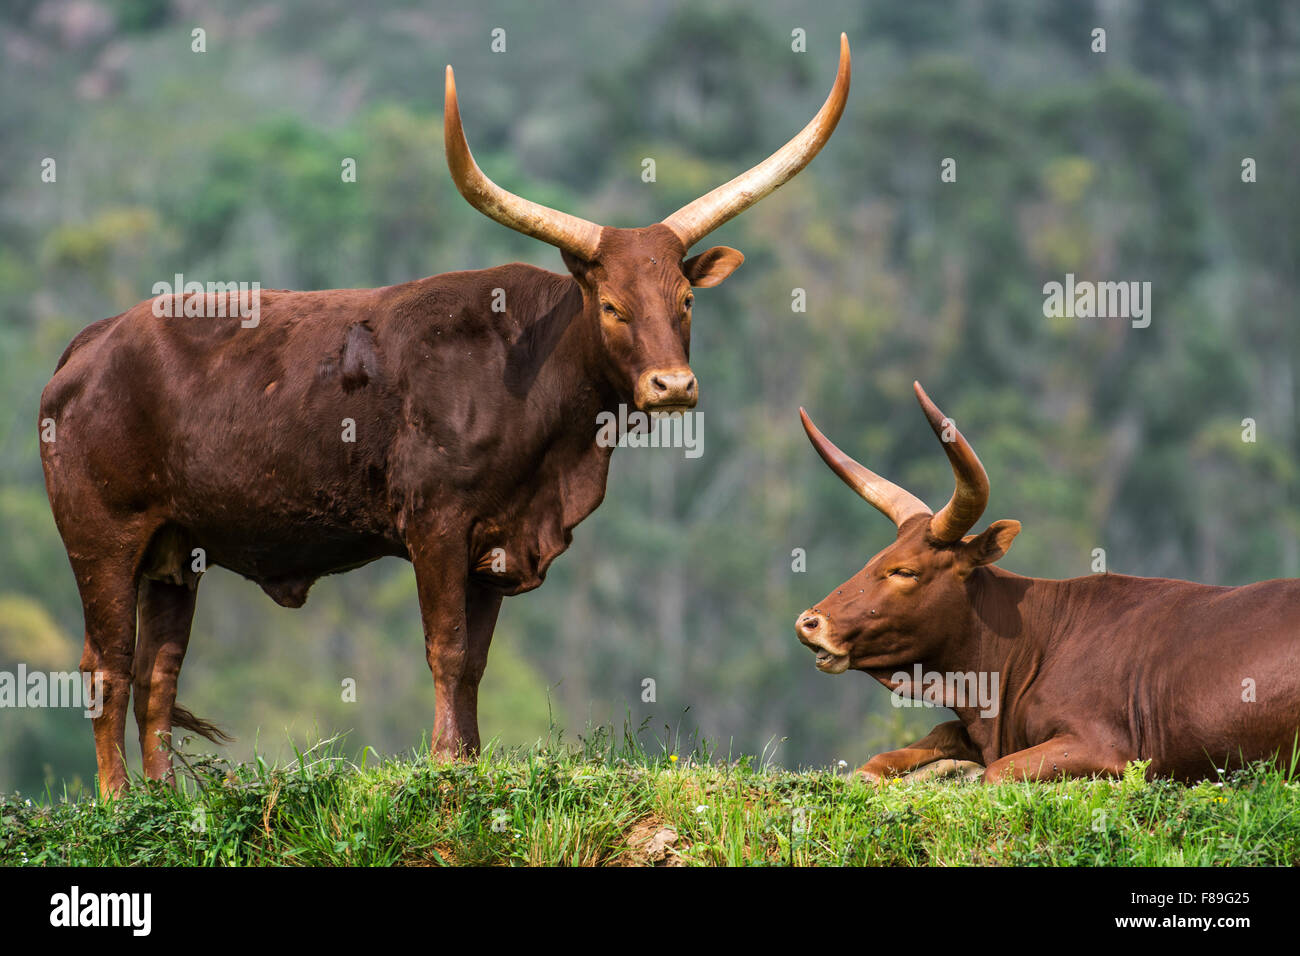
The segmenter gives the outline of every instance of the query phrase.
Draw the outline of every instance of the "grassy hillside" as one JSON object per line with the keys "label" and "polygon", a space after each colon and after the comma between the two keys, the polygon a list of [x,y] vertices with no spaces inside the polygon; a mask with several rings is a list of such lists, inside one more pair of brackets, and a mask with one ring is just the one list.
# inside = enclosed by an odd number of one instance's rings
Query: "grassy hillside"
{"label": "grassy hillside", "polygon": [[847,780],[842,770],[791,772],[766,767],[757,758],[722,759],[702,747],[652,757],[633,735],[598,731],[572,745],[553,740],[510,753],[488,752],[473,764],[439,765],[423,757],[364,766],[336,757],[328,741],[303,754],[294,766],[228,765],[213,758],[186,756],[188,771],[179,790],[140,784],[115,803],[0,797],[0,865],[901,865],[1295,865],[1300,862],[1300,776],[1259,766],[1191,787],[1167,781],[1147,781],[1136,764],[1121,780],[988,786],[952,781],[867,785]]}

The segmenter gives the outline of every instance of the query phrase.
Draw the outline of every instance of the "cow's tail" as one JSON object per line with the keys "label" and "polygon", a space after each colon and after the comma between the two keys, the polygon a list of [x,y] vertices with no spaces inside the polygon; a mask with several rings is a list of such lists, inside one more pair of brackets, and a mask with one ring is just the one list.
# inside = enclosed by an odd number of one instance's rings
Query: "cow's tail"
{"label": "cow's tail", "polygon": [[197,717],[187,710],[177,705],[173,705],[172,712],[172,721],[173,725],[193,732],[202,736],[215,743],[219,744],[232,742],[234,738],[223,731],[215,725]]}

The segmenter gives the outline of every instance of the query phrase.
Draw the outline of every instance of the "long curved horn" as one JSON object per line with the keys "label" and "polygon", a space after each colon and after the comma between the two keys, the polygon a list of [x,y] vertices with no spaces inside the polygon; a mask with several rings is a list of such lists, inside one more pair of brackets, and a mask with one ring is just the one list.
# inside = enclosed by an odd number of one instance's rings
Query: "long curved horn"
{"label": "long curved horn", "polygon": [[800,414],[803,426],[813,446],[829,467],[851,488],[865,500],[879,510],[899,527],[909,518],[919,514],[930,515],[930,510],[921,500],[902,488],[880,477],[842,452],[817,429],[804,409],[800,407]]}
{"label": "long curved horn", "polygon": [[838,71],[834,85],[822,108],[808,125],[784,146],[761,163],[675,212],[663,221],[678,237],[687,250],[706,235],[766,196],[800,172],[822,148],[831,136],[843,112],[849,91],[851,74],[849,43],[846,35],[842,33]]}
{"label": "long curved horn", "polygon": [[553,245],[584,259],[590,259],[596,254],[602,228],[595,223],[557,211],[515,195],[499,187],[483,174],[471,154],[463,129],[452,67],[448,65],[446,71],[444,130],[446,156],[453,180],[460,192],[470,204],[489,217],[510,228]]}
{"label": "long curved horn", "polygon": [[[978,520],[986,508],[990,492],[988,476],[981,462],[971,446],[954,425],[931,400],[918,382],[914,382],[915,394],[931,426],[950,461],[956,480],[956,487],[950,500],[931,520],[931,535],[936,541],[952,543],[960,540]],[[951,437],[945,438],[945,430]]]}

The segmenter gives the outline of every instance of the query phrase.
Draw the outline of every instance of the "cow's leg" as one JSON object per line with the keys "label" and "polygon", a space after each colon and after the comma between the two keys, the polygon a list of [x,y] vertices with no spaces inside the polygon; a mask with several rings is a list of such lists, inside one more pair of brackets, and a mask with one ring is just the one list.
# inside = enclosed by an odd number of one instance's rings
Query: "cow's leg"
{"label": "cow's leg", "polygon": [[984,764],[974,761],[950,759],[945,758],[921,766],[905,775],[903,779],[908,783],[948,778],[960,778],[970,782],[981,778],[985,770]]}
{"label": "cow's leg", "polygon": [[147,578],[140,587],[138,611],[138,634],[134,665],[134,710],[139,732],[145,774],[151,779],[163,779],[173,783],[171,756],[169,750],[178,677],[189,640],[195,605],[196,589],[186,586]]}
{"label": "cow's leg", "polygon": [[477,714],[478,688],[486,667],[488,654],[503,596],[500,592],[471,580],[467,585],[468,653],[465,671],[461,684],[461,692],[457,698],[457,722],[460,727],[468,729],[472,734],[471,752],[476,753],[480,745]]}
{"label": "cow's leg", "polygon": [[970,739],[962,723],[955,720],[938,725],[926,736],[906,748],[876,755],[855,772],[855,777],[872,782],[879,782],[891,777],[899,776],[936,761],[948,759],[978,763],[983,757]]}
{"label": "cow's leg", "polygon": [[88,675],[100,694],[94,705],[99,715],[92,717],[100,795],[107,797],[118,793],[127,787],[124,747],[125,724],[132,683],[132,663],[136,634],[136,609],[137,585],[133,563],[128,569],[119,564],[73,562],[85,616],[85,642],[79,670]]}
{"label": "cow's leg", "polygon": [[478,751],[479,739],[476,721],[466,721],[467,716],[475,714],[476,681],[472,681],[474,660],[467,608],[469,586],[467,561],[463,552],[458,556],[453,553],[455,549],[436,546],[449,537],[434,538],[435,546],[408,545],[415,571],[426,647],[426,656],[435,684],[435,718],[431,741],[435,756],[452,759],[471,756]]}
{"label": "cow's leg", "polygon": [[1089,746],[1073,736],[1059,736],[1039,745],[1002,757],[988,766],[983,778],[986,783],[997,783],[1007,779],[1022,780],[1051,780],[1069,777],[1084,777],[1096,775],[1115,777],[1122,775],[1126,760],[1113,753],[1105,753],[1095,745]]}

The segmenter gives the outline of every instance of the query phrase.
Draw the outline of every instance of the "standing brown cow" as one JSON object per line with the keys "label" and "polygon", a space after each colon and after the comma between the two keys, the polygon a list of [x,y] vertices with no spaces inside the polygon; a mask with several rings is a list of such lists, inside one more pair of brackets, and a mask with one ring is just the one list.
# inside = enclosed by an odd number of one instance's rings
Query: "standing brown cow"
{"label": "standing brown cow", "polygon": [[[842,35],[838,75],[823,108],[799,134],[761,164],[645,229],[612,229],[547,208],[502,190],[479,171],[464,137],[451,67],[446,76],[445,141],[449,167],[459,191],[487,217],[560,248],[567,276],[520,264],[442,275],[380,289],[261,293],[257,318],[159,318],[153,299],[87,328],[68,347],[42,397],[39,417],[54,424],[56,440],[41,445],[47,492],[78,583],[87,627],[81,670],[103,675],[103,712],[93,723],[101,792],[125,786],[124,729],[131,692],[148,777],[170,777],[171,759],[162,746],[175,724],[210,736],[216,729],[174,705],[178,675],[189,638],[198,579],[192,554],[252,579],[282,606],[301,606],[313,581],[390,555],[414,564],[427,654],[437,693],[432,748],[446,757],[478,750],[477,695],[502,597],[540,586],[549,565],[571,542],[572,529],[603,499],[611,450],[600,438],[600,418],[631,402],[642,413],[694,408],[699,392],[688,361],[694,287],[715,287],[743,262],[740,252],[720,246],[686,259],[692,245],[797,174],[827,142],[842,114],[850,85],[850,48]],[[189,299],[206,311],[225,302]]]}
{"label": "standing brown cow", "polygon": [[817,452],[841,479],[898,526],[897,540],[795,622],[798,639],[816,653],[816,668],[834,675],[853,668],[867,673],[900,696],[949,706],[958,716],[907,748],[874,756],[858,773],[878,781],[944,760],[982,762],[986,781],[1120,774],[1128,760],[1151,760],[1148,773],[1191,780],[1256,759],[1293,758],[1300,721],[1300,580],[1278,580],[1238,587],[1215,587],[1182,581],[1101,574],[1064,581],[1023,577],[994,567],[1021,529],[1018,521],[998,520],[977,536],[967,534],[983,512],[989,496],[988,476],[972,448],[916,383],[915,393],[955,472],[957,490],[936,515],[922,501],[855,462],[824,437],[801,408],[802,423]]}

